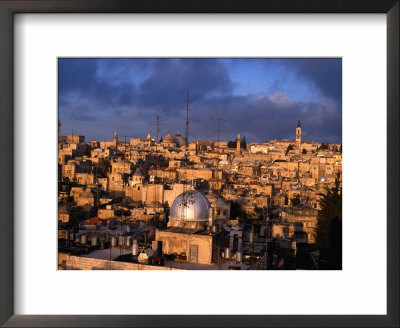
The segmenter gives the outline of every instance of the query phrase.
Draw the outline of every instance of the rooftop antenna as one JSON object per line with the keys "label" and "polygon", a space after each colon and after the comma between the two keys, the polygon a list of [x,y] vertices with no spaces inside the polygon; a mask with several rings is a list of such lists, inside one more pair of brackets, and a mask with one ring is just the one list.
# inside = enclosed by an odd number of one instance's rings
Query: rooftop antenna
{"label": "rooftop antenna", "polygon": [[185,132],[185,136],[186,144],[188,144],[189,136],[189,114],[188,114],[190,109],[189,108],[189,91],[188,89],[182,92],[186,93],[186,101],[185,99],[186,105],[186,121],[185,128],[186,128]]}
{"label": "rooftop antenna", "polygon": [[218,150],[220,147],[220,132],[224,132],[224,130],[221,130],[220,126],[220,122],[223,121],[225,121],[226,123],[227,120],[221,118],[215,117],[211,117],[212,120],[217,120],[218,124],[217,133],[217,146]]}
{"label": "rooftop antenna", "polygon": [[159,117],[160,111],[164,112],[168,112],[167,111],[161,108],[151,108],[157,112],[156,117],[156,142],[158,142],[159,138],[159,133],[160,119],[160,115]]}

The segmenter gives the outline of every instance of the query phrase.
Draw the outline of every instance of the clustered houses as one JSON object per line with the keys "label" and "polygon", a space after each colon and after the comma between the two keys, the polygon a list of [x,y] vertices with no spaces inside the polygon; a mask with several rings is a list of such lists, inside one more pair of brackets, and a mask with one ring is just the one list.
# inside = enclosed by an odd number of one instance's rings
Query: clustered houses
{"label": "clustered houses", "polygon": [[[320,196],[335,184],[335,179],[341,179],[342,163],[341,145],[318,143],[302,140],[300,120],[296,127],[294,140],[271,140],[264,143],[245,144],[238,134],[234,147],[226,142],[215,143],[209,140],[197,140],[189,143],[179,134],[173,135],[169,133],[160,140],[155,140],[149,135],[145,138],[134,138],[121,143],[115,131],[112,141],[85,141],[85,137],[77,135],[62,136],[60,122],[58,159],[59,171],[59,229],[83,235],[90,225],[85,223],[92,222],[106,232],[96,240],[113,243],[113,235],[117,240],[120,235],[131,235],[142,248],[141,258],[150,254],[147,249],[152,241],[164,243],[164,252],[157,253],[159,257],[167,256],[167,249],[174,250],[175,259],[179,261],[218,264],[237,253],[239,263],[251,258],[250,267],[275,268],[290,267],[288,257],[295,257],[298,250],[304,246],[312,249],[315,239]],[[191,190],[202,193],[193,198],[204,203],[205,218],[195,218],[193,222],[199,220],[202,233],[189,230],[198,224],[187,223],[188,218],[172,218],[171,210],[180,211],[173,208],[174,200],[181,199],[177,207],[186,207],[184,196]],[[202,240],[198,245],[187,245],[179,240]],[[209,238],[206,232],[212,228],[216,235]],[[213,222],[210,226],[202,221],[210,218]],[[208,245],[206,254],[201,245]]]}

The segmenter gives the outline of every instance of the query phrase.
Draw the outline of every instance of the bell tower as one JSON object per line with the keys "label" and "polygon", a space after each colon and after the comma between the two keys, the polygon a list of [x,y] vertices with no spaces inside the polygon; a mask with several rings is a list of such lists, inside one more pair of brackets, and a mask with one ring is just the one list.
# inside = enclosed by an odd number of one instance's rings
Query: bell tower
{"label": "bell tower", "polygon": [[118,144],[118,136],[116,130],[114,133],[113,140],[113,144],[114,148],[117,148]]}
{"label": "bell tower", "polygon": [[236,144],[236,155],[239,156],[240,156],[241,148],[241,139],[240,134],[238,134]]}
{"label": "bell tower", "polygon": [[300,147],[301,141],[301,126],[300,121],[299,119],[296,129],[296,142],[298,146],[299,147]]}

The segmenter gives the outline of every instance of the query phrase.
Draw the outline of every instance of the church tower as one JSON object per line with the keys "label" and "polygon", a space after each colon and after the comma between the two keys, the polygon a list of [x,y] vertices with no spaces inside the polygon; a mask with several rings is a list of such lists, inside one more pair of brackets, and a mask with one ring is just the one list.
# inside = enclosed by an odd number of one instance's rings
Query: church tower
{"label": "church tower", "polygon": [[239,133],[237,137],[236,148],[236,155],[239,156],[240,156],[241,148],[241,138]]}
{"label": "church tower", "polygon": [[301,140],[301,127],[300,120],[299,120],[297,125],[296,132],[296,142],[299,148],[300,148]]}
{"label": "church tower", "polygon": [[118,136],[116,130],[114,133],[113,140],[113,144],[114,148],[117,148],[118,142]]}

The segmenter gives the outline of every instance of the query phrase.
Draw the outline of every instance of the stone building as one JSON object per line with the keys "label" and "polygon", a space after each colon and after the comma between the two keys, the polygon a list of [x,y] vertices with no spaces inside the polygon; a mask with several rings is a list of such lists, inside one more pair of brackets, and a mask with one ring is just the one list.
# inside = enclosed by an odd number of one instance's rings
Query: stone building
{"label": "stone building", "polygon": [[206,195],[206,197],[209,201],[214,213],[214,220],[219,221],[226,221],[230,219],[230,203],[219,196],[211,194]]}
{"label": "stone building", "polygon": [[167,228],[162,230],[156,230],[156,240],[162,242],[162,247],[164,254],[178,254],[188,261],[193,262],[207,264],[215,263],[217,256],[217,245],[221,244],[221,233],[212,228],[213,224],[213,211],[209,202],[205,196],[200,192],[195,190],[188,190],[177,197],[174,201],[171,208],[169,220]]}
{"label": "stone building", "polygon": [[307,243],[315,243],[317,223],[318,219],[318,210],[313,208],[305,207],[299,207],[285,206],[282,212],[282,220],[286,221],[294,225],[294,234],[293,238],[298,242]]}

